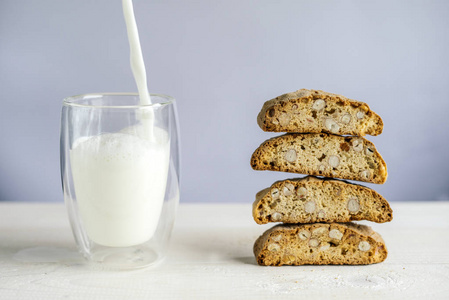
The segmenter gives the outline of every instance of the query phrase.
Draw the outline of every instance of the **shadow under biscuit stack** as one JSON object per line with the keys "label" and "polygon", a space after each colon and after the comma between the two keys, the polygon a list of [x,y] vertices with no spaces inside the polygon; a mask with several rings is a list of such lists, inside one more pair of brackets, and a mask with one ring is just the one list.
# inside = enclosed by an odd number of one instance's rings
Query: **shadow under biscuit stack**
{"label": "shadow under biscuit stack", "polygon": [[254,170],[264,170],[306,174],[306,177],[278,181],[256,194],[256,199],[253,205],[253,217],[257,224],[282,223],[268,230],[257,239],[254,245],[254,253],[259,264],[276,266],[289,265],[322,264],[343,264],[358,265],[382,262],[387,256],[387,250],[382,237],[368,226],[356,224],[351,221],[365,220],[380,223],[392,221],[392,211],[388,203],[382,196],[372,189],[345,181],[344,179],[382,184],[387,180],[387,166],[373,143],[362,137],[367,134],[375,136],[381,134],[383,129],[382,119],[370,109],[367,104],[341,96],[321,91],[301,89],[295,92],[282,95],[266,102],[258,116],[258,125],[265,131],[287,133],[267,140],[256,149],[251,158],[251,165]]}

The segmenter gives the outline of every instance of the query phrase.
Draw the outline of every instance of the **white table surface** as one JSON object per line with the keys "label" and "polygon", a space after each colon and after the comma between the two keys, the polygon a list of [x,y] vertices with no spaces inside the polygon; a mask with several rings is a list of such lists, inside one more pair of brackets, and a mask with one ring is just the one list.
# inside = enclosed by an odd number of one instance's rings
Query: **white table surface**
{"label": "white table surface", "polygon": [[376,299],[449,299],[449,202],[391,203],[394,210],[394,221],[386,224],[369,224],[385,238],[389,254],[387,260],[380,264],[365,266],[310,266],[288,267],[262,267],[257,265],[252,253],[252,247],[255,240],[261,233],[272,225],[258,225],[252,220],[250,204],[184,204],[180,205],[167,259],[157,267],[134,271],[103,271],[89,268],[77,252],[63,204],[41,204],[0,202],[0,299],[271,299]]}

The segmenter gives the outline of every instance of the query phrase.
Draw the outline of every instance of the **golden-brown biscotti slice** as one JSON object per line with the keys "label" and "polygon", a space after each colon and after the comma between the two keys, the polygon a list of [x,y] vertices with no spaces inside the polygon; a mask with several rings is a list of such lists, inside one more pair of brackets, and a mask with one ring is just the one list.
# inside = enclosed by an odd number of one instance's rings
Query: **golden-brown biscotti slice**
{"label": "golden-brown biscotti slice", "polygon": [[268,230],[256,240],[254,247],[254,253],[259,265],[273,266],[292,265],[325,265],[329,264],[340,265],[361,265],[377,263],[384,261],[387,256],[387,250],[384,241],[380,235],[367,226],[350,223],[333,223],[329,224],[315,223],[316,224],[293,225],[278,225]]}
{"label": "golden-brown biscotti slice", "polygon": [[267,188],[257,193],[256,199],[253,204],[253,217],[257,224],[265,224],[271,222],[296,223],[307,223],[324,222],[329,223],[340,222],[347,222],[355,220],[366,220],[381,223],[392,221],[392,210],[389,204],[382,196],[372,189],[340,180],[319,178],[311,176],[302,178],[290,179],[275,182],[270,188]]}
{"label": "golden-brown biscotti slice", "polygon": [[265,131],[280,132],[296,132],[301,133],[305,132],[316,133],[325,132],[343,135],[350,135],[363,136],[367,134],[375,136],[381,134],[383,129],[383,122],[379,115],[373,112],[366,103],[361,102],[349,99],[343,96],[316,90],[301,89],[295,92],[284,94],[266,102],[263,106],[257,118],[258,125]]}
{"label": "golden-brown biscotti slice", "polygon": [[289,172],[361,181],[381,184],[385,182],[387,178],[387,170],[386,165],[383,159],[376,149],[373,143],[361,137],[346,136],[341,136],[323,133],[317,134],[307,134],[291,133],[269,139],[260,145],[253,154],[251,160],[251,165],[254,170],[265,170]]}

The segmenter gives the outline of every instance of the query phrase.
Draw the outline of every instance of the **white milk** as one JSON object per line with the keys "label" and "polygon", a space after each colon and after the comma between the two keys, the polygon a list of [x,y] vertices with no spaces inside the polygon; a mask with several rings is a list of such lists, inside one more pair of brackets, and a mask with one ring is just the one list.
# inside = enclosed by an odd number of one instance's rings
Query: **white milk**
{"label": "white milk", "polygon": [[[154,126],[154,112],[149,108],[144,116],[137,110],[137,119],[141,121],[140,125],[128,127],[117,133],[109,133],[91,137],[82,137],[75,141],[70,154],[74,186],[81,219],[91,240],[101,245],[113,247],[126,247],[140,244],[147,241],[153,236],[159,221],[165,193],[169,161],[169,142],[168,133]],[[147,86],[146,74],[131,0],[122,0],[123,10],[129,39],[131,68],[138,88],[141,106],[151,104],[151,100]]]}
{"label": "white milk", "polygon": [[[146,71],[143,58],[138,31],[133,9],[132,0],[122,0],[123,13],[126,25],[130,50],[130,63],[134,78],[138,89],[141,105],[146,105],[151,104],[151,98],[148,91]],[[150,109],[138,112],[137,117],[147,129],[146,129],[149,133],[151,138],[153,137],[154,117],[154,112]]]}
{"label": "white milk", "polygon": [[[115,247],[126,247],[140,244],[149,240],[153,235],[157,227],[164,199],[168,171],[169,153],[169,141],[165,132],[161,130],[156,130],[157,141],[151,141],[141,136],[125,133],[109,133],[87,138],[81,138],[74,142],[74,146],[70,153],[74,185],[81,218],[90,239],[101,245]],[[131,127],[126,130],[132,133],[139,133],[140,127],[135,130]]]}
{"label": "white milk", "polygon": [[151,101],[147,86],[147,81],[145,67],[142,54],[139,37],[132,4],[132,0],[122,0],[123,11],[126,25],[127,29],[128,37],[130,48],[130,61],[132,70],[138,89],[140,97],[141,104],[147,104],[151,103]]}

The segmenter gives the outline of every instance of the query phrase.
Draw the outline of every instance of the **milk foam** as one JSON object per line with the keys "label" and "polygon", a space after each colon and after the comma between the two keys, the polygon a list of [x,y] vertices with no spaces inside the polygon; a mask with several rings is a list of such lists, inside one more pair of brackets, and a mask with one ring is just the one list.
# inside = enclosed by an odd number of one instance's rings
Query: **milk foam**
{"label": "milk foam", "polygon": [[109,133],[87,138],[81,138],[75,141],[71,154],[71,162],[75,191],[81,218],[90,239],[101,245],[115,247],[126,247],[140,244],[149,240],[154,234],[159,220],[165,193],[169,159],[169,142],[167,133],[157,127],[158,141],[151,141],[146,134],[142,136],[143,128],[138,126],[128,128],[123,131],[130,131],[134,134],[122,133]]}

